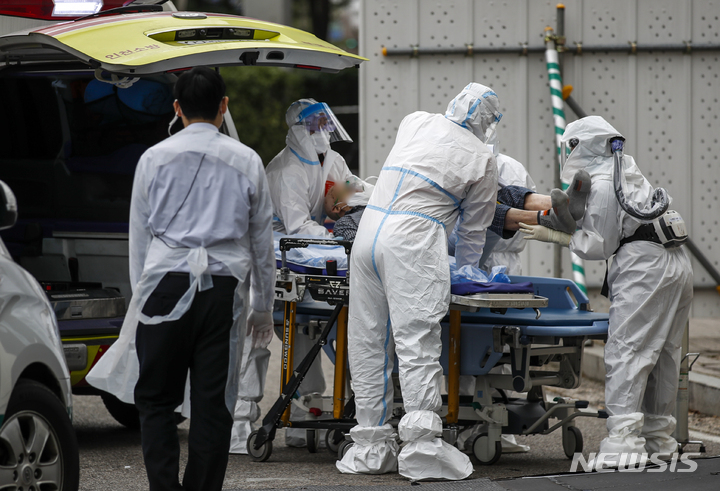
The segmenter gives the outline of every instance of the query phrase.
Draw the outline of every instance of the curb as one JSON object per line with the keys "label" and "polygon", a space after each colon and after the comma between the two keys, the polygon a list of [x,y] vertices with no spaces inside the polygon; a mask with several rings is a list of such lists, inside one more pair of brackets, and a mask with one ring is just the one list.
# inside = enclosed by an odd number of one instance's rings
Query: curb
{"label": "curb", "polygon": [[[692,370],[689,374],[688,396],[689,394],[689,409],[698,412],[709,415],[720,416],[720,378],[697,372]],[[604,382],[605,372],[605,368],[603,359],[604,351],[604,347],[595,345],[594,346],[585,348],[582,365],[582,375],[590,379]]]}

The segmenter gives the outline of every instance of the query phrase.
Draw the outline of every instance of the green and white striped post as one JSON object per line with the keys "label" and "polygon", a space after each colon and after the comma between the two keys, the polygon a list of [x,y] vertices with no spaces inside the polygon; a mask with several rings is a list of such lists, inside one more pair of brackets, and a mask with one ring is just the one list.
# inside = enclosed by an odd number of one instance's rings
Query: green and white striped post
{"label": "green and white striped post", "polygon": [[[555,143],[558,161],[558,166],[562,172],[561,143],[561,138],[565,130],[566,122],[564,111],[564,105],[562,93],[562,81],[560,72],[558,52],[555,46],[553,32],[552,28],[547,27],[545,33],[546,53],[546,64],[548,73],[555,131]],[[573,275],[573,279],[581,290],[587,295],[584,265],[582,259],[575,254],[571,252],[571,256]],[[567,189],[568,185],[562,182],[563,190]]]}

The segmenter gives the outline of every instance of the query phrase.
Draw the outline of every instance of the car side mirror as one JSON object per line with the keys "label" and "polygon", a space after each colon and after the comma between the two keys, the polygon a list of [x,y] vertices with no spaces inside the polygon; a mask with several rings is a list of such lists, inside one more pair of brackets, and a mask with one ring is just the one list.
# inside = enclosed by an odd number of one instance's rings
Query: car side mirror
{"label": "car side mirror", "polygon": [[10,187],[4,182],[0,180],[0,230],[8,229],[14,226],[17,220],[17,202],[14,194]]}

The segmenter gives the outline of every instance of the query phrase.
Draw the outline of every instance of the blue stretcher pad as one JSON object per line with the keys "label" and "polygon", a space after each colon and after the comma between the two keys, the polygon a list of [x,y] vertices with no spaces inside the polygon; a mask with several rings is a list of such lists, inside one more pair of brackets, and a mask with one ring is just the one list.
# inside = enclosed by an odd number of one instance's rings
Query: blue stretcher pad
{"label": "blue stretcher pad", "polygon": [[[566,279],[514,276],[509,276],[511,284],[531,283],[535,294],[548,298],[548,307],[540,309],[542,315],[538,319],[533,309],[519,309],[509,308],[502,314],[483,307],[476,312],[462,312],[461,323],[461,353],[460,372],[464,375],[485,375],[503,358],[504,353],[494,351],[493,329],[499,326],[517,326],[520,330],[520,343],[530,349],[533,344],[552,345],[566,344],[565,338],[603,338],[607,336],[609,314],[592,312],[587,310],[588,299],[574,282]],[[311,318],[328,318],[333,307],[324,303],[298,303],[298,322],[306,322]],[[448,367],[448,356],[449,316],[442,321],[442,334],[443,348],[440,362],[446,374]],[[334,351],[335,329],[333,329],[324,348],[334,364],[335,355]],[[280,317],[276,320],[281,322],[282,312],[275,312]]]}

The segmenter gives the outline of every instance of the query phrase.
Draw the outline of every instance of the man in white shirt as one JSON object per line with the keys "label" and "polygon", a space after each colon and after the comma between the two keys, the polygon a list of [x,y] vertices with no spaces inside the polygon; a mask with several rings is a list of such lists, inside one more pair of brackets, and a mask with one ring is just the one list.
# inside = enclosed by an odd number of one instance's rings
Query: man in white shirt
{"label": "man in white shirt", "polygon": [[[228,103],[223,80],[217,72],[205,67],[197,67],[180,76],[175,87],[175,110],[186,128],[146,151],[137,165],[131,203],[129,247],[131,280],[135,292],[127,318],[137,317],[136,345],[140,368],[134,396],[140,414],[143,453],[151,491],[168,490],[221,490],[226,469],[240,357],[245,336],[245,319],[253,333],[253,345],[261,346],[271,340],[275,264],[272,242],[272,206],[262,162],[252,149],[218,132]],[[179,446],[173,411],[182,403],[188,371],[190,376],[191,418],[188,459],[182,486],[179,482]],[[252,303],[248,306],[248,291],[252,289]]]}

